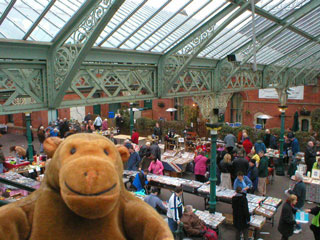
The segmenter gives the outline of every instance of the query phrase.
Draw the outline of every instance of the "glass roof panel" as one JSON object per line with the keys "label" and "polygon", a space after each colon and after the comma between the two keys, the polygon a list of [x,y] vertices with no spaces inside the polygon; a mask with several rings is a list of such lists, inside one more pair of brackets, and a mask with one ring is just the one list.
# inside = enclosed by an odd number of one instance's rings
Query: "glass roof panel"
{"label": "glass roof panel", "polygon": [[[179,13],[175,18],[170,21],[170,23],[179,23],[165,35],[166,36],[159,41],[158,46],[153,50],[158,51],[165,51],[170,50],[173,46],[177,44],[186,36],[201,25],[202,25],[218,12],[224,8],[221,6],[226,6],[226,2],[220,0],[220,4],[217,4],[217,2],[207,2],[201,5],[198,3],[196,11],[192,11],[191,15],[185,16]],[[166,30],[165,26],[162,31]],[[180,27],[177,30],[176,27]],[[178,22],[177,20],[181,20]]]}
{"label": "glass roof panel", "polygon": [[[232,4],[226,0],[126,0],[112,18],[98,38],[95,44],[104,47],[156,52],[167,52],[200,27],[205,25],[208,20],[219,12]],[[242,53],[247,54],[253,50],[248,47],[252,37],[251,11],[247,10],[233,21],[215,37],[199,55],[201,57],[221,59],[232,53]],[[52,0],[18,0],[0,26],[0,38],[22,39]],[[70,19],[86,0],[56,0],[54,4],[31,33],[27,40],[38,41],[51,41]],[[285,56],[301,46],[304,46],[311,40],[287,29],[276,36],[258,51],[257,56],[258,63],[269,64],[278,59],[277,65],[285,64],[287,60]],[[255,5],[280,19],[284,18],[305,6],[310,0],[259,0]],[[319,7],[295,22],[293,26],[314,37],[320,35],[320,7]],[[255,23],[257,39],[261,43],[282,27],[269,20],[256,14]],[[302,59],[316,51],[320,44],[310,43],[309,48],[302,48],[307,52],[300,58]],[[0,0],[0,15],[4,12],[12,0]],[[223,24],[230,15],[240,7],[237,7],[234,11],[225,16],[216,24],[216,28]],[[271,27],[275,29],[262,37],[259,36]]]}
{"label": "glass roof panel", "polygon": [[[300,8],[309,2],[311,1],[309,0],[273,0],[271,5],[269,5],[263,8],[265,10],[269,12],[282,19],[286,17],[288,15],[292,13],[296,10]],[[276,7],[271,10],[271,9],[274,5],[278,5]]]}
{"label": "glass roof panel", "polygon": [[305,32],[306,32],[312,35],[317,35],[320,31],[320,7],[310,12],[310,13],[303,17],[293,24],[294,26],[299,28]]}

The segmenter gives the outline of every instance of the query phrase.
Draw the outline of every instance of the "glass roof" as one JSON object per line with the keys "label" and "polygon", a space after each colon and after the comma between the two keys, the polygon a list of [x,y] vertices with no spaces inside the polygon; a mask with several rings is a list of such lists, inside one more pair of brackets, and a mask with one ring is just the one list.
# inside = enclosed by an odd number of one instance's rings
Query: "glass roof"
{"label": "glass roof", "polygon": [[[222,11],[234,4],[236,8],[222,19],[216,23],[215,28],[219,27],[234,12],[245,2],[228,0],[126,0],[114,15],[100,35],[94,45],[98,47],[163,53],[167,52]],[[320,8],[319,4],[296,17],[296,12],[307,9],[308,5],[319,0],[257,0],[255,7],[255,33],[258,45],[263,44],[257,53],[257,64],[270,64],[285,65],[291,53],[297,50],[304,51],[290,66],[299,65],[301,61],[320,50]],[[0,0],[0,38],[41,42],[51,42],[64,26],[81,7],[85,0]],[[222,59],[229,54],[238,53],[244,56],[251,52],[253,32],[251,8],[248,8],[217,35],[211,41],[198,56],[207,58]],[[288,21],[292,21],[294,15],[294,21],[283,27]]]}

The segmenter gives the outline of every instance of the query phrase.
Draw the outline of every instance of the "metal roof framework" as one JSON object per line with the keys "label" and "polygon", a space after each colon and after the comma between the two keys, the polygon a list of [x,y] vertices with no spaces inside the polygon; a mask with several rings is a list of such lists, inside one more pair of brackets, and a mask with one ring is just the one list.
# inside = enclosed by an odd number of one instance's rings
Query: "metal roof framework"
{"label": "metal roof framework", "polygon": [[[273,87],[280,89],[301,85],[317,84],[317,78],[320,72],[320,0],[254,0],[254,18],[252,16],[251,0],[95,0],[91,1],[79,0],[0,0],[0,114],[51,109],[76,106],[150,99],[161,97],[181,97]],[[257,71],[253,70],[252,65],[255,53],[254,46],[256,51]],[[227,55],[235,54],[237,61],[231,62],[227,60]],[[254,19],[256,43],[253,43],[252,20]]]}

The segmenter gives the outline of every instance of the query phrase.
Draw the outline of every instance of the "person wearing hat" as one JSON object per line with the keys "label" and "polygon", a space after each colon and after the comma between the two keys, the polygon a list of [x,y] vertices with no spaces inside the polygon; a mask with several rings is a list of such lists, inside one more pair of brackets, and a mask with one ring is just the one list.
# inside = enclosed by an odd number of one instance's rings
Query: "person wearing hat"
{"label": "person wearing hat", "polygon": [[258,184],[258,168],[256,166],[256,160],[254,159],[250,159],[249,164],[248,175],[247,173],[248,178],[252,181],[252,186],[253,184],[251,191],[253,193],[257,190]]}

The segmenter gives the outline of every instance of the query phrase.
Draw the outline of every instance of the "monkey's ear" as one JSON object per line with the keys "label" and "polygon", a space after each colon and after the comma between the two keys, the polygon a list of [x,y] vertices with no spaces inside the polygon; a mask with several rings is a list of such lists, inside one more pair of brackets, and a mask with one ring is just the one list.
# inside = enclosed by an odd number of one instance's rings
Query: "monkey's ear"
{"label": "monkey's ear", "polygon": [[128,161],[128,160],[130,156],[130,154],[128,150],[125,146],[116,146],[120,154],[122,161],[124,162]]}
{"label": "monkey's ear", "polygon": [[50,137],[46,139],[43,144],[46,155],[47,153],[48,158],[52,158],[56,150],[60,144],[63,140],[61,138],[57,137]]}

